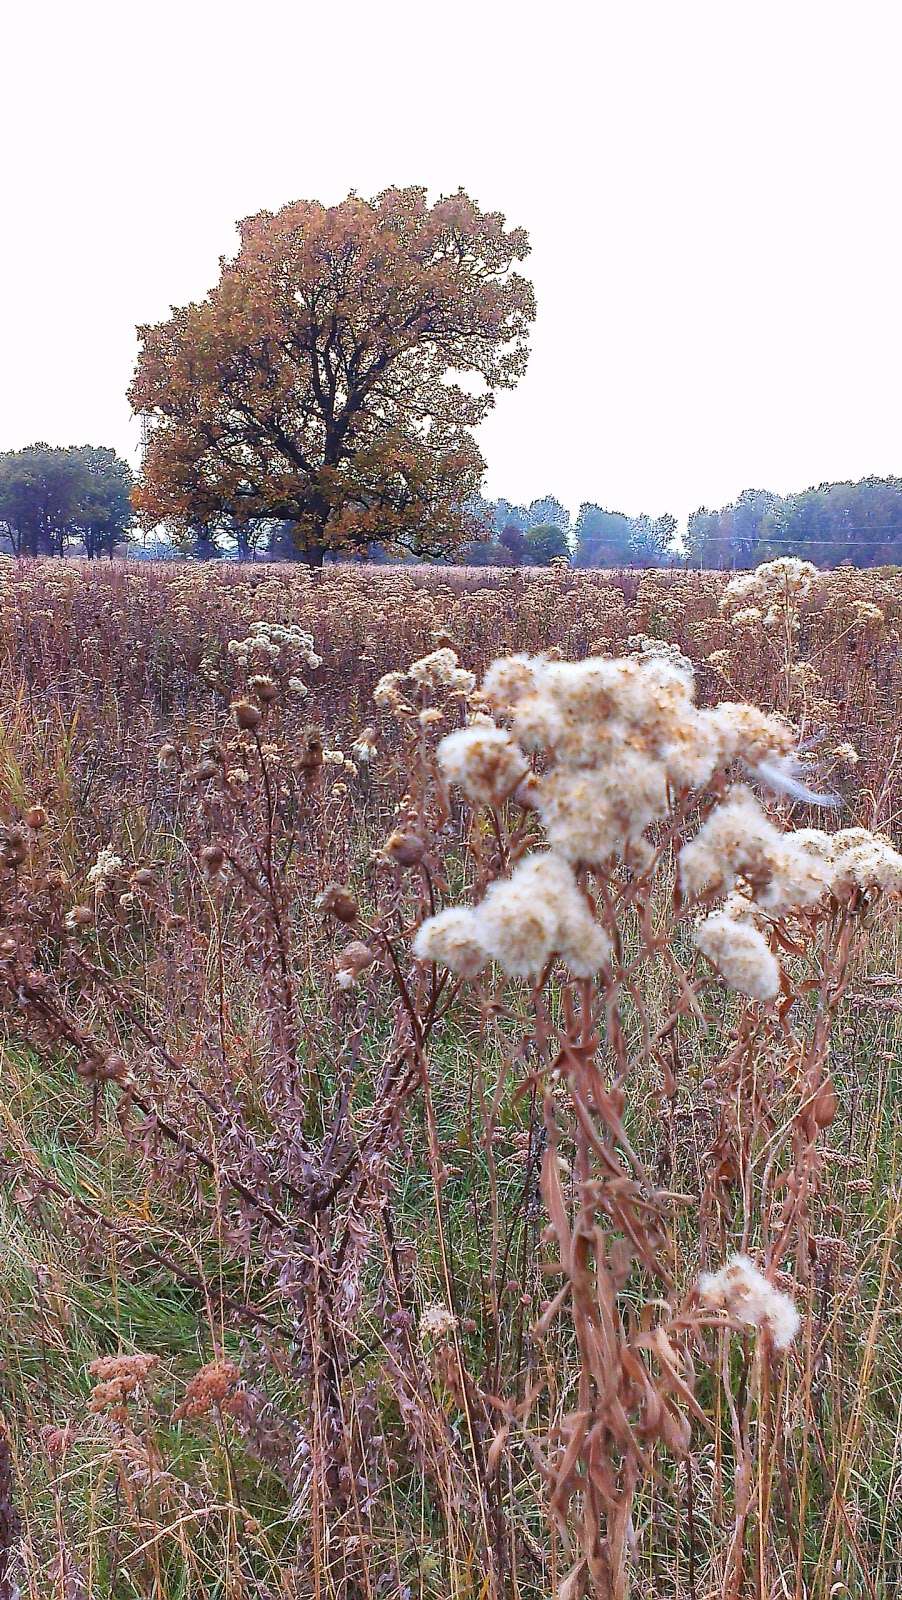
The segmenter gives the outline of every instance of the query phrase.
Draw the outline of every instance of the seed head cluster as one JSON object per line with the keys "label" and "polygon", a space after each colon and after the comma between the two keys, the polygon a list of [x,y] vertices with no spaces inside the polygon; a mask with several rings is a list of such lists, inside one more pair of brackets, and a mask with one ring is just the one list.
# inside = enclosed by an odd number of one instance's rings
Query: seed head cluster
{"label": "seed head cluster", "polygon": [[789,596],[793,602],[807,599],[821,579],[820,571],[811,563],[796,557],[780,557],[773,561],[761,564],[753,572],[738,574],[731,579],[724,590],[721,603],[724,608],[750,600],[760,600],[771,603],[784,596]]}
{"label": "seed head cluster", "polygon": [[522,859],[509,878],[494,882],[477,908],[453,907],[427,920],[419,930],[413,948],[419,959],[436,961],[465,976],[474,976],[492,958],[509,976],[538,977],[554,954],[559,955],[575,978],[593,977],[610,958],[610,943],[602,927],[598,924],[569,864],[554,852],[539,852]]}
{"label": "seed head cluster", "polygon": [[[586,870],[607,871],[624,862],[634,874],[648,870],[655,857],[647,831],[671,815],[679,796],[703,788],[736,762],[778,789],[793,786],[794,734],[786,721],[746,704],[728,701],[707,709],[696,707],[692,666],[681,652],[642,635],[632,640],[636,654],[620,659],[593,657],[577,663],[520,654],[495,661],[471,705],[469,724],[440,740],[436,754],[442,774],[474,804],[496,806],[512,795],[539,814],[549,848],[522,859],[507,878],[493,882],[477,907],[451,907],[425,921],[415,939],[414,954],[472,978],[492,959],[510,976],[537,978],[556,955],[576,978],[592,977],[608,965],[612,947],[582,886]],[[677,871],[684,898],[720,902],[695,929],[694,942],[732,989],[760,1002],[774,999],[780,988],[780,969],[767,937],[770,920],[814,910],[830,895],[845,899],[854,891],[902,891],[902,860],[886,840],[857,829],[830,836],[814,828],[785,834],[774,825],[747,786],[735,785],[681,852]],[[443,647],[421,661],[405,677],[423,685],[456,682],[461,674],[454,651]],[[807,593],[813,580],[802,568],[772,563],[760,582]],[[377,687],[377,697],[390,704],[406,675],[392,674]],[[529,754],[538,756],[539,772],[530,766]]]}
{"label": "seed head cluster", "polygon": [[846,902],[854,893],[902,895],[902,858],[885,837],[855,827],[831,835],[814,827],[783,833],[771,823],[748,788],[736,785],[679,855],[679,878],[683,893],[692,898],[728,897],[724,906],[706,917],[695,930],[694,943],[733,989],[759,1002],[774,998],[780,987],[780,970],[764,931],[771,920],[814,910],[829,897]]}

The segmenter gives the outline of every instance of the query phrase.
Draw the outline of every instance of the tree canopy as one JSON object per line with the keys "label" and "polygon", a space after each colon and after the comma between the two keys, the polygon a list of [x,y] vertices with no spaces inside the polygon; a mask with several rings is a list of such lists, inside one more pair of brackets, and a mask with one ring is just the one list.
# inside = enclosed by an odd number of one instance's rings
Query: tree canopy
{"label": "tree canopy", "polygon": [[508,229],[500,213],[484,213],[461,191],[430,206],[424,188],[389,189],[370,201],[352,195],[332,208],[304,200],[241,222],[239,254],[222,262],[219,281],[203,301],[174,311],[169,321],[139,330],[143,346],[129,394],[134,410],[150,418],[153,428],[136,502],[146,521],[212,527],[229,517],[247,525],[289,521],[309,559],[319,562],[327,550],[365,548],[375,539],[390,548],[436,554],[450,552],[468,531],[464,506],[477,491],[484,465],[471,430],[487,415],[497,390],[513,386],[526,367],[528,329],[536,311],[531,285],[514,267],[530,248],[524,229]]}
{"label": "tree canopy", "polygon": [[564,528],[553,523],[536,523],[529,528],[526,535],[527,561],[539,565],[545,565],[556,559],[569,558],[570,552],[569,540]]}
{"label": "tree canopy", "polygon": [[127,535],[133,516],[131,501],[133,478],[129,465],[110,448],[86,446],[56,447],[41,443],[0,454],[0,528],[16,555],[64,554],[72,543],[80,541],[89,557],[112,553]]}

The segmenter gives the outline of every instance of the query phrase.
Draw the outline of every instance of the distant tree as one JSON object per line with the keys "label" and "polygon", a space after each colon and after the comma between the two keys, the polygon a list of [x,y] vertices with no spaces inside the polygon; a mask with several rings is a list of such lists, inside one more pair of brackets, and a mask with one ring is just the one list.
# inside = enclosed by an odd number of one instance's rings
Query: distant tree
{"label": "distant tree", "polygon": [[669,559],[675,555],[675,542],[677,538],[678,530],[677,520],[671,513],[665,513],[655,519],[653,526],[653,536],[664,558]]}
{"label": "distant tree", "polygon": [[508,527],[515,527],[524,533],[529,525],[527,508],[513,504],[507,500],[503,498],[489,504],[492,514],[492,520],[496,532],[500,534]]}
{"label": "distant tree", "polygon": [[632,566],[664,566],[672,553],[672,544],[677,528],[676,520],[670,513],[655,519],[643,515],[630,519],[629,559]]}
{"label": "distant tree", "polygon": [[265,526],[264,547],[267,558],[273,560],[299,561],[301,556],[293,524],[288,521],[278,521]]}
{"label": "distant tree", "polygon": [[173,555],[186,559],[201,561],[220,559],[225,553],[225,530],[221,522],[212,518],[208,525],[198,522],[191,525],[180,522],[170,524],[168,528],[168,541]]}
{"label": "distant tree", "polygon": [[761,490],[746,490],[730,505],[712,513],[704,508],[689,517],[686,553],[688,565],[711,568],[750,567],[779,553],[782,504],[780,496]]}
{"label": "distant tree", "polygon": [[806,556],[825,566],[849,560],[860,566],[902,562],[902,479],[869,477],[860,481],[825,484],[785,498],[782,503],[779,524],[780,552]]}
{"label": "distant tree", "polygon": [[85,479],[77,509],[76,526],[81,536],[88,559],[106,554],[111,559],[117,547],[126,539],[134,517],[131,497],[134,486],[134,478],[129,465],[110,448],[85,446],[74,449],[71,454],[83,465]]}
{"label": "distant tree", "polygon": [[705,507],[701,507],[688,517],[685,556],[687,564],[692,567],[709,567],[717,564],[709,558],[717,550],[720,521],[719,513]]}
{"label": "distant tree", "polygon": [[509,551],[499,540],[494,537],[472,541],[463,546],[456,559],[463,565],[480,567],[493,566],[510,566],[514,564]]}
{"label": "distant tree", "polygon": [[495,503],[486,499],[480,494],[474,494],[469,497],[464,507],[464,513],[470,535],[472,540],[489,537],[493,530],[497,531],[495,518],[496,512]]}
{"label": "distant tree", "polygon": [[569,513],[560,501],[552,494],[532,501],[526,513],[526,526],[528,530],[540,526],[554,526],[568,532],[570,523]]}
{"label": "distant tree", "polygon": [[592,503],[583,503],[576,520],[574,564],[584,567],[622,567],[660,565],[675,559],[674,540],[677,529],[676,519],[668,513],[654,520],[646,515],[630,517],[620,512],[612,512]]}
{"label": "distant tree", "polygon": [[567,536],[562,527],[552,524],[538,524],[530,527],[526,536],[527,558],[531,564],[548,565],[553,560],[560,557],[569,558],[571,552]]}
{"label": "distant tree", "polygon": [[507,551],[512,563],[516,565],[521,565],[528,559],[529,549],[529,540],[520,526],[515,523],[507,523],[502,529],[499,536],[499,543]]}
{"label": "distant tree", "polygon": [[575,543],[574,564],[583,567],[617,567],[630,565],[631,533],[631,519],[623,513],[608,511],[598,505],[586,502],[580,508],[575,526]]}
{"label": "distant tree", "polygon": [[827,567],[845,561],[861,566],[902,562],[902,479],[869,477],[856,482],[827,483],[784,497],[764,491],[746,490],[736,501],[716,512],[704,508],[690,516],[686,555],[691,565],[714,567],[746,567],[782,555],[797,555]]}
{"label": "distant tree", "polygon": [[128,465],[108,447],[53,447],[40,443],[0,455],[0,528],[4,532],[15,555],[63,555],[72,541],[82,540],[88,556],[110,553],[125,535],[132,519],[130,496],[133,479]]}
{"label": "distant tree", "polygon": [[223,550],[216,537],[207,528],[197,531],[190,554],[193,559],[200,561],[205,561],[219,559],[223,556]]}
{"label": "distant tree", "polygon": [[[464,507],[477,490],[484,465],[471,430],[491,408],[496,390],[513,386],[526,366],[528,329],[535,310],[531,285],[513,268],[529,251],[523,229],[506,230],[502,215],[482,212],[462,191],[429,206],[424,188],[387,189],[370,202],[353,195],[330,209],[305,200],[242,222],[238,256],[222,263],[220,280],[203,301],[177,310],[168,322],[139,330],[143,346],[129,396],[135,411],[155,419],[136,502],[145,519],[204,524],[228,514],[248,523],[291,521],[304,559],[319,565],[329,549],[366,549],[374,538],[397,550],[439,554],[452,550],[468,532]],[[481,392],[457,379],[481,379]]]}
{"label": "distant tree", "polygon": [[24,556],[63,553],[74,525],[81,495],[85,487],[85,476],[82,464],[74,460],[70,451],[40,443],[0,455],[0,524],[14,554]]}

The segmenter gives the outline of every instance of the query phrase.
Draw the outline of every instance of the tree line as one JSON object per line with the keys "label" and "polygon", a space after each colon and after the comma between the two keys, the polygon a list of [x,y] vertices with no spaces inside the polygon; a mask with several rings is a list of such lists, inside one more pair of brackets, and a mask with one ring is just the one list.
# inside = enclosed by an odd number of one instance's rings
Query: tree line
{"label": "tree line", "polygon": [[203,558],[220,554],[297,558],[318,566],[326,559],[431,560],[510,565],[546,564],[563,558],[585,568],[662,565],[747,566],[769,555],[799,552],[825,565],[847,560],[864,564],[902,559],[902,484],[894,478],[826,485],[787,497],[750,489],[718,512],[702,508],[691,517],[682,543],[673,516],[632,515],[585,502],[573,520],[557,496],[544,496],[526,507],[480,495],[486,466],[473,433],[503,391],[515,386],[527,363],[536,299],[520,267],[530,250],[527,234],[459,191],[430,204],[425,188],[389,188],[369,201],[353,193],[335,207],[304,200],[239,222],[239,248],[207,295],[158,324],[139,328],[140,351],[128,398],[144,425],[146,445],[138,478],[110,448],[32,446],[0,456],[0,537],[16,555],[112,554],[133,531],[167,530],[164,549]]}
{"label": "tree line", "polygon": [[854,482],[825,483],[784,497],[767,491],[745,490],[735,501],[717,511],[700,508],[688,519],[685,558],[691,566],[711,568],[747,568],[782,555],[798,555],[824,567],[846,562],[859,566],[902,564],[902,478],[870,476]]}
{"label": "tree line", "polygon": [[[378,537],[334,549],[329,556],[378,562],[423,559],[482,566],[543,566],[562,559],[580,568],[675,566],[744,569],[780,555],[798,555],[820,566],[902,564],[902,478],[871,476],[855,482],[828,483],[783,497],[768,491],[748,490],[720,510],[699,509],[689,517],[686,538],[680,542],[674,516],[629,515],[585,501],[574,519],[555,495],[542,496],[525,505],[473,496],[460,513],[458,539],[441,552],[402,551]],[[134,507],[138,480],[127,463],[111,447],[54,447],[40,443],[0,454],[0,547],[17,556],[151,554],[200,560],[221,558],[302,561],[308,556],[295,524],[287,519],[247,524],[232,515],[204,525],[170,524],[165,540],[141,543],[147,531]]]}
{"label": "tree line", "polygon": [[529,506],[516,505],[505,499],[473,501],[471,510],[480,528],[480,537],[466,545],[460,559],[475,565],[545,565],[561,557],[580,567],[627,567],[677,564],[680,560],[676,519],[668,514],[655,518],[646,515],[632,516],[588,502],[582,504],[574,522],[561,501],[553,494],[533,500]]}

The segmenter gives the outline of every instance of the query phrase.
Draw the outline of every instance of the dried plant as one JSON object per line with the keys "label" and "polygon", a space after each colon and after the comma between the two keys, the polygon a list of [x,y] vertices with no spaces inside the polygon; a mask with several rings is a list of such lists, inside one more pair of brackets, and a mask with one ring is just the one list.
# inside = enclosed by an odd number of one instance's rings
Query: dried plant
{"label": "dried plant", "polygon": [[[899,696],[899,578],[773,563],[740,583],[705,574],[597,575],[307,572],[109,571],[89,586],[76,566],[39,564],[0,571],[8,666],[0,772],[0,979],[4,1033],[3,1172],[19,1261],[10,1289],[31,1330],[4,1367],[12,1449],[0,1457],[0,1528],[21,1595],[242,1595],[723,1596],[884,1592],[902,1545],[891,1505],[866,1518],[856,1483],[880,1343],[895,1311],[895,1193],[887,1134],[898,1010],[892,972],[902,861],[888,838],[899,788],[892,720]],[[760,599],[769,649],[749,660],[747,602]]]}

